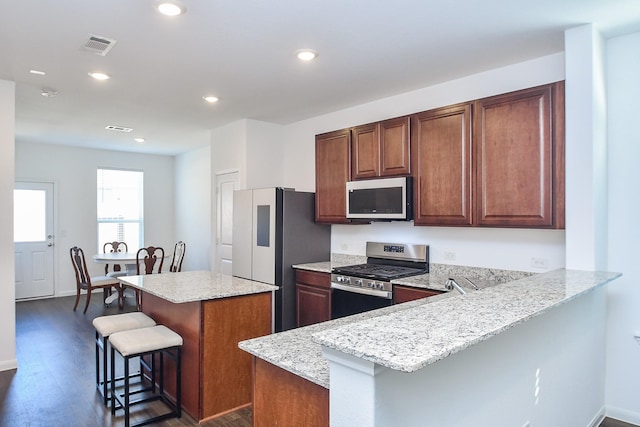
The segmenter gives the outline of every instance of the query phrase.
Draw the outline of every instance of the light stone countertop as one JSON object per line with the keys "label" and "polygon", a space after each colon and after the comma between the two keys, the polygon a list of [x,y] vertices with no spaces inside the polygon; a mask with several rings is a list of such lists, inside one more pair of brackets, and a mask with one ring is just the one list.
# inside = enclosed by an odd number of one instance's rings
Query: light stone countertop
{"label": "light stone countertop", "polygon": [[413,301],[355,315],[282,332],[254,339],[243,341],[238,344],[240,348],[268,362],[328,389],[329,385],[329,368],[328,361],[322,357],[322,346],[312,340],[312,335],[318,332],[351,324],[364,320],[426,304],[454,296],[453,292],[444,294],[421,300]]}
{"label": "light stone countertop", "polygon": [[260,293],[275,291],[278,287],[262,283],[208,271],[188,271],[190,272],[168,273],[118,277],[119,281],[125,285],[135,288],[174,303],[182,303],[209,300]]}
{"label": "light stone countertop", "polygon": [[[485,288],[462,295],[454,291],[429,298],[406,303],[250,340],[240,342],[239,347],[253,355],[329,389],[329,364],[322,356],[322,345],[401,371],[412,372],[500,333],[516,325],[620,277],[619,273],[560,270],[535,275],[526,275],[522,279],[500,284],[500,276],[485,282]],[[428,277],[416,278],[413,284],[423,287]],[[449,274],[438,275],[438,282]]]}
{"label": "light stone countertop", "polygon": [[395,370],[413,372],[500,333],[609,282],[620,276],[620,273],[579,271],[560,269],[473,292],[425,305],[380,316],[344,326],[314,333],[311,338],[317,343]]}

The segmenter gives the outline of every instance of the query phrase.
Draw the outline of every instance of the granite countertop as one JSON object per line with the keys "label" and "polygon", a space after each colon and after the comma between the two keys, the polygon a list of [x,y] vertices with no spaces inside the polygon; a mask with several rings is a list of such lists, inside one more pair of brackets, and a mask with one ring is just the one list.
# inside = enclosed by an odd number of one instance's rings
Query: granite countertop
{"label": "granite countertop", "polygon": [[444,293],[430,298],[399,304],[377,310],[286,331],[258,338],[240,342],[239,347],[247,352],[321,386],[329,389],[329,368],[328,361],[322,357],[322,346],[312,340],[312,335],[319,332],[355,323],[364,320],[369,319],[419,306],[454,296],[455,294]]}
{"label": "granite countertop", "polygon": [[275,291],[278,287],[254,281],[207,271],[192,271],[188,272],[168,273],[117,277],[122,284],[144,291],[173,303],[183,303],[197,301],[201,301],[245,295]]}
{"label": "granite countertop", "polygon": [[[618,273],[559,270],[537,275],[524,274],[524,278],[502,283],[510,275],[482,276],[481,289],[462,295],[455,291],[348,317],[241,342],[240,348],[262,359],[324,387],[329,388],[329,364],[322,356],[322,345],[401,371],[412,372],[484,340],[619,277]],[[395,281],[403,284],[407,281],[415,286],[432,288],[450,274],[434,275],[430,277],[416,277]],[[514,277],[523,276],[522,272],[513,272]]]}
{"label": "granite countertop", "polygon": [[579,271],[560,269],[439,301],[434,304],[424,305],[380,316],[344,326],[329,329],[312,334],[312,339],[317,343],[395,370],[412,372],[487,339],[590,291],[619,277],[620,273]]}

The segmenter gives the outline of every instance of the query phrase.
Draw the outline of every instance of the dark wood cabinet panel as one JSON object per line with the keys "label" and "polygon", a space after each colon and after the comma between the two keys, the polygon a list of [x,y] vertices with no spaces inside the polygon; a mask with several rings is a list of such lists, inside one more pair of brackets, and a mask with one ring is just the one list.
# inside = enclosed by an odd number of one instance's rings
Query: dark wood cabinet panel
{"label": "dark wood cabinet panel", "polygon": [[330,287],[330,274],[326,273],[296,270],[296,299],[297,327],[299,327],[331,320],[331,299],[332,291]]}
{"label": "dark wood cabinet panel", "polygon": [[410,287],[399,285],[394,285],[394,304],[397,304],[415,300],[429,297],[441,294],[443,292],[427,289],[418,288]]}
{"label": "dark wood cabinet panel", "polygon": [[316,136],[316,201],[315,205],[316,213],[316,222],[333,223],[348,223],[346,216],[346,182],[351,179],[351,131],[347,129]]}
{"label": "dark wood cabinet panel", "polygon": [[415,114],[412,118],[412,159],[414,163],[414,224],[419,225],[472,225],[472,149],[470,136],[471,128],[471,104],[466,103]]}
{"label": "dark wood cabinet panel", "polygon": [[554,129],[555,124],[554,115],[561,106],[554,102],[554,85],[547,85],[475,101],[474,106],[474,140],[476,163],[475,205],[478,225],[529,227],[554,227],[555,200],[559,196],[554,190],[559,159],[556,154],[557,144],[563,144],[563,139]]}
{"label": "dark wood cabinet panel", "polygon": [[392,176],[409,175],[411,171],[410,164],[410,118],[407,116],[383,121],[379,123],[380,153],[381,159],[380,176]]}
{"label": "dark wood cabinet panel", "polygon": [[352,178],[356,179],[371,178],[379,176],[380,170],[380,152],[378,126],[376,123],[353,128],[352,133],[353,137],[352,144]]}
{"label": "dark wood cabinet panel", "polygon": [[292,426],[329,427],[329,390],[303,378],[258,358],[254,357],[253,410],[253,427]]}
{"label": "dark wood cabinet panel", "polygon": [[360,126],[353,128],[352,155],[352,179],[363,179],[379,177],[401,176],[410,174],[410,140],[409,136],[410,122],[410,117],[400,117],[379,122]]}

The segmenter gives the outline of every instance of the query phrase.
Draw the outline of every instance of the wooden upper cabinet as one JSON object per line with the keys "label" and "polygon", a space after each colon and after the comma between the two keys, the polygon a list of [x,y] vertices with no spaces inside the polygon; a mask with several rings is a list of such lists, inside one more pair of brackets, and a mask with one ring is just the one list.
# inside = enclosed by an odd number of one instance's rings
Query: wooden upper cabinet
{"label": "wooden upper cabinet", "polygon": [[474,129],[473,133],[476,161],[476,186],[475,191],[476,221],[478,225],[516,227],[562,228],[564,216],[564,189],[563,185],[564,157],[564,84],[560,83],[528,89],[475,101],[474,108]]}
{"label": "wooden upper cabinet", "polygon": [[400,117],[353,128],[352,155],[352,168],[353,174],[352,179],[365,179],[370,178],[409,175],[411,170],[410,161],[409,117]]}
{"label": "wooden upper cabinet", "polygon": [[472,148],[470,136],[471,128],[471,103],[466,103],[419,113],[412,116],[411,129],[411,141],[414,178],[414,225],[472,225]]}
{"label": "wooden upper cabinet", "polygon": [[352,133],[353,137],[352,144],[352,165],[353,179],[361,179],[378,177],[380,173],[380,150],[378,124],[374,123],[353,128]]}
{"label": "wooden upper cabinet", "polygon": [[316,222],[333,223],[348,223],[346,216],[346,182],[351,179],[351,132],[349,128],[316,136],[316,187],[315,198]]}

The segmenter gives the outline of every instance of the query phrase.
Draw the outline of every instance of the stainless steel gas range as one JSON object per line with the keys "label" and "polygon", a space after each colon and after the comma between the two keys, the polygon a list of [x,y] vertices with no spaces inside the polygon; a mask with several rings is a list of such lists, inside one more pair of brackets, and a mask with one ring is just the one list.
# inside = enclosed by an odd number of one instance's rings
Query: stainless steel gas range
{"label": "stainless steel gas range", "polygon": [[391,281],[396,279],[428,273],[429,269],[428,245],[367,242],[366,247],[367,263],[333,268],[331,276],[332,300],[332,318],[337,318],[391,305],[393,301],[393,288]]}

